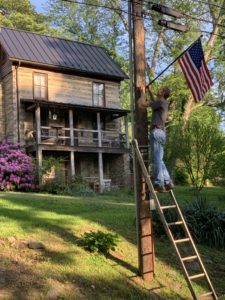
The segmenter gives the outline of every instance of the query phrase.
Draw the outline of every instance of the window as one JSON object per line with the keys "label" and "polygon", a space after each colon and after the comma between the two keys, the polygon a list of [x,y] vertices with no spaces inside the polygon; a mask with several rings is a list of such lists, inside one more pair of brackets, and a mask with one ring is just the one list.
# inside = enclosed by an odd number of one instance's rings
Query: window
{"label": "window", "polygon": [[47,99],[47,74],[38,73],[34,73],[34,98],[45,99]]}
{"label": "window", "polygon": [[96,106],[104,106],[105,98],[105,87],[103,83],[93,83],[93,105]]}

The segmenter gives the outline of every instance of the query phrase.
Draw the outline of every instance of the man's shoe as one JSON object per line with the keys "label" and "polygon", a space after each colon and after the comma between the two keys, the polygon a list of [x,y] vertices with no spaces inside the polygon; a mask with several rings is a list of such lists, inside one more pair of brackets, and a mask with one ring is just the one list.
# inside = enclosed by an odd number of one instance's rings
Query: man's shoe
{"label": "man's shoe", "polygon": [[174,184],[172,182],[168,182],[170,183],[165,184],[165,187],[167,191],[174,189]]}
{"label": "man's shoe", "polygon": [[157,192],[166,192],[166,190],[164,186],[161,186],[156,184],[155,186],[154,184],[154,191]]}

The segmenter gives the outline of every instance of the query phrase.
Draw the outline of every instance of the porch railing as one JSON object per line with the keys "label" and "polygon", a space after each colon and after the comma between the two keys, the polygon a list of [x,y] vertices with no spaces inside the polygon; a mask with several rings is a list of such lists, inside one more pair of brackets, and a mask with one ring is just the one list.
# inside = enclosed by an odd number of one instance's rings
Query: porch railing
{"label": "porch railing", "polygon": [[119,148],[127,148],[127,141],[126,134],[122,134],[121,132],[114,130],[102,130],[80,129],[76,128],[72,129],[59,126],[41,126],[40,143],[43,144],[59,145],[72,146],[98,147]]}

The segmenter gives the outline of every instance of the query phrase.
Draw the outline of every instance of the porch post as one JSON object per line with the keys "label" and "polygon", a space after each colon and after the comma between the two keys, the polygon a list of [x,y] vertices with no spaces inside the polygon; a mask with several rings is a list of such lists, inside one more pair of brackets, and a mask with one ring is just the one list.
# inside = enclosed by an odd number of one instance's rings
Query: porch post
{"label": "porch post", "polygon": [[101,129],[101,125],[100,112],[97,112],[97,123],[98,137],[98,146],[101,147],[102,147],[102,142]]}
{"label": "porch post", "polygon": [[104,189],[104,181],[103,166],[103,156],[102,152],[99,152],[98,155],[98,160],[99,176],[99,192],[102,193],[103,193]]}
{"label": "porch post", "polygon": [[35,116],[36,132],[36,143],[38,146],[41,142],[41,112],[40,107],[41,106],[37,105],[35,111]]}
{"label": "porch post", "polygon": [[129,143],[129,139],[128,124],[128,117],[126,114],[124,118],[125,124],[125,128],[126,140],[126,144],[128,150],[130,145]]}
{"label": "porch post", "polygon": [[42,182],[42,171],[41,173],[42,165],[42,159],[43,155],[42,150],[40,146],[41,142],[41,114],[40,105],[37,105],[35,109],[35,117],[36,135],[36,156],[38,172],[38,184],[40,185]]}
{"label": "porch post", "polygon": [[[98,155],[98,163],[99,181],[99,191],[101,194],[104,190],[104,181],[103,164],[103,156],[102,152],[99,152]],[[98,139],[98,146],[101,147],[102,147],[102,143],[101,128],[101,123],[100,112],[97,112],[97,121]]]}
{"label": "porch post", "polygon": [[72,177],[75,176],[75,157],[74,153],[75,155],[74,151],[71,151],[70,154],[70,160],[71,174]]}
{"label": "porch post", "polygon": [[36,151],[36,156],[38,171],[38,184],[40,185],[42,182],[42,165],[43,155],[42,148],[39,146],[37,146]]}
{"label": "porch post", "polygon": [[70,134],[70,145],[73,146],[74,146],[74,132],[73,128],[74,130],[73,115],[73,110],[71,109],[69,109],[69,118]]}

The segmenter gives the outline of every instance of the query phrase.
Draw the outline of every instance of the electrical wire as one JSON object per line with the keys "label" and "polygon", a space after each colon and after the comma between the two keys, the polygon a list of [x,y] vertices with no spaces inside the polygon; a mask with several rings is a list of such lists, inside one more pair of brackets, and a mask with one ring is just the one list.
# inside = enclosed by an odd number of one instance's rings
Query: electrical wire
{"label": "electrical wire", "polygon": [[[192,16],[184,12],[179,12],[182,14],[187,17],[197,21],[208,23],[219,26],[225,28],[225,25],[221,24],[218,24],[212,21],[197,17]],[[150,1],[147,2],[143,0],[143,2],[150,4],[157,4],[157,3]],[[142,12],[146,15],[150,15],[150,13],[146,11]],[[127,0],[123,0],[125,1]],[[170,8],[169,6],[168,8]]]}
{"label": "electrical wire", "polygon": [[98,7],[112,10],[117,11],[123,12],[127,14],[129,14],[128,12],[122,9],[119,9],[118,7],[118,9],[114,7],[115,8],[108,6],[101,5],[90,3],[84,3],[73,0],[62,0],[63,2],[67,2],[79,4],[84,5],[95,7]]}
{"label": "electrical wire", "polygon": [[[225,7],[215,4],[209,4],[212,6],[219,8],[223,10],[225,10]],[[153,3],[152,1],[146,0],[142,0],[143,3],[148,4],[159,4],[157,3]],[[199,0],[195,0],[195,2],[201,3],[207,5],[209,5],[207,2]],[[135,2],[135,1],[133,2],[137,4],[139,2]],[[122,0],[125,1],[127,0]]]}
{"label": "electrical wire", "polygon": [[[128,11],[118,8],[107,6],[90,3],[87,3],[79,2],[75,0],[62,0],[62,2],[66,2],[79,4],[84,5],[95,7],[104,8],[110,10],[122,12],[128,15],[130,15],[130,14]],[[144,19],[148,20],[150,19],[142,16],[140,16],[140,19]],[[135,16],[138,20],[138,18],[135,14],[131,14],[132,16]]]}
{"label": "electrical wire", "polygon": [[[115,11],[119,11],[124,13],[129,14],[128,12],[122,9],[119,9],[108,6],[100,5],[91,3],[87,3],[79,2],[75,0],[61,0],[64,2],[74,3],[84,5],[95,7],[98,7],[107,9]],[[150,20],[149,16],[150,17],[151,16],[150,13],[145,12],[143,13],[147,16],[142,16],[142,18],[146,20]],[[205,33],[217,36],[224,38],[224,36],[208,32],[208,31],[200,31]],[[215,25],[216,24],[207,20],[204,20],[204,22],[211,23]],[[199,20],[197,17],[193,17],[189,16],[192,18]],[[222,25],[222,27],[225,27],[224,25],[220,24],[217,25]],[[133,14],[130,15],[138,17],[137,16]],[[149,2],[148,0],[148,3],[152,3],[154,2]],[[147,3],[147,1],[145,1],[143,0],[143,1]],[[195,32],[200,32],[199,30]],[[127,2],[127,0],[122,0],[125,1]],[[153,31],[156,32],[158,31]],[[136,1],[135,3],[137,3]],[[193,32],[192,30],[191,32]]]}
{"label": "electrical wire", "polygon": [[189,30],[188,32],[199,33],[204,33],[217,36],[222,38],[225,39],[225,35],[216,34],[211,32],[202,30],[200,31]]}

